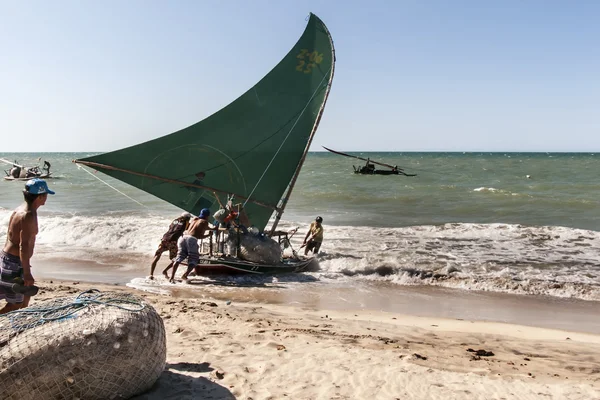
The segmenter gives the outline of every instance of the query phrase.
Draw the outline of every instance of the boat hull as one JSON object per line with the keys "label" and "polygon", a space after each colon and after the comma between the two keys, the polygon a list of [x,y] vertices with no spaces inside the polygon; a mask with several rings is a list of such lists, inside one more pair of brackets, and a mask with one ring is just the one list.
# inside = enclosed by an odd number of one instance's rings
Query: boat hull
{"label": "boat hull", "polygon": [[39,175],[23,178],[15,178],[11,176],[6,176],[5,175],[4,180],[11,181],[28,181],[28,180],[37,178],[44,179],[48,179],[52,178],[52,176],[47,174],[41,174],[43,175]]}
{"label": "boat hull", "polygon": [[359,171],[355,171],[356,174],[375,175],[399,175],[399,173],[398,171],[390,170],[375,170],[366,172]]}
{"label": "boat hull", "polygon": [[261,264],[249,262],[231,257],[201,257],[199,266],[195,269],[196,275],[213,275],[224,274],[228,275],[235,274],[253,274],[258,275],[262,274],[267,275],[302,272],[314,261],[314,257],[304,258],[296,260],[288,259],[283,261],[278,264],[272,265]]}

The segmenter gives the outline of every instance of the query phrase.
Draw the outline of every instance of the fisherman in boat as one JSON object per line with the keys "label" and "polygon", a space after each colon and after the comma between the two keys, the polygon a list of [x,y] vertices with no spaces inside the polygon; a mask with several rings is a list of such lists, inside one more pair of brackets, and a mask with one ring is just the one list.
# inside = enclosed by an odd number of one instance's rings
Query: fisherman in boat
{"label": "fisherman in boat", "polygon": [[13,177],[14,178],[19,178],[21,173],[21,167],[17,166],[18,165],[13,165],[9,172],[9,176]]}
{"label": "fisherman in boat", "polygon": [[42,168],[46,173],[49,177],[50,174],[50,171],[51,165],[48,161],[44,161],[44,167]]}
{"label": "fisherman in boat", "polygon": [[230,205],[229,201],[227,206],[224,206],[221,202],[218,196],[214,191],[213,193],[220,207],[218,211],[214,213],[213,217],[214,219],[213,225],[214,225],[217,230],[220,226],[224,227],[224,219],[228,217],[231,211],[229,205]]}
{"label": "fisherman in boat", "polygon": [[214,214],[216,228],[223,227],[228,229],[233,227],[242,229],[245,234],[250,224],[249,219],[241,203],[233,205],[233,194],[228,200],[225,208],[217,197],[221,209]]}
{"label": "fisherman in boat", "polygon": [[304,238],[303,247],[305,246],[305,250],[304,254],[307,255],[309,251],[312,251],[314,255],[318,254],[323,240],[323,229],[322,224],[323,220],[321,216],[317,216],[314,222],[311,223],[309,230]]}
{"label": "fisherman in boat", "polygon": [[369,158],[368,157],[365,166],[361,167],[358,172],[362,174],[373,174],[375,171],[375,165],[371,163]]}
{"label": "fisherman in boat", "polygon": [[1,282],[0,289],[0,299],[6,300],[7,304],[0,310],[0,314],[2,314],[22,308],[27,307],[31,296],[37,294],[38,288],[34,285],[35,281],[32,275],[30,260],[34,251],[35,241],[38,230],[37,209],[45,204],[48,194],[55,194],[55,192],[49,189],[46,182],[41,179],[32,179],[26,182],[23,192],[25,202],[14,211],[9,220],[5,246],[0,253],[0,278]]}
{"label": "fisherman in boat", "polygon": [[39,177],[41,174],[38,167],[36,166],[26,169],[26,178],[32,178]]}
{"label": "fisherman in boat", "polygon": [[178,251],[177,246],[177,241],[189,225],[189,221],[192,216],[189,212],[184,212],[179,217],[172,221],[167,231],[162,238],[151,265],[151,269],[149,279],[154,279],[153,273],[159,260],[164,252],[169,251],[169,258],[171,262],[163,272],[163,275],[168,279],[167,271],[171,268]]}
{"label": "fisherman in boat", "polygon": [[179,239],[177,244],[178,248],[177,256],[173,265],[173,270],[171,276],[170,282],[175,283],[175,275],[180,263],[187,259],[188,266],[187,271],[183,274],[182,279],[186,280],[189,274],[199,263],[199,249],[198,240],[206,238],[212,235],[211,227],[208,221],[210,214],[210,210],[206,208],[201,210],[199,217],[193,219],[188,228]]}

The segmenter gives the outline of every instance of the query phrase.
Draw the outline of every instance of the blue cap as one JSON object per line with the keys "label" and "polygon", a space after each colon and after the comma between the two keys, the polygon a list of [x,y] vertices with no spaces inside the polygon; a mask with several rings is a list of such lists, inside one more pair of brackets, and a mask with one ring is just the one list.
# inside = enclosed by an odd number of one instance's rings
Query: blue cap
{"label": "blue cap", "polygon": [[199,215],[201,218],[205,218],[209,216],[210,214],[210,210],[207,208],[203,208],[205,209],[202,209]]}
{"label": "blue cap", "polygon": [[45,180],[39,178],[35,178],[26,182],[25,187],[26,192],[33,194],[50,194],[54,195],[56,193],[49,189],[47,184]]}

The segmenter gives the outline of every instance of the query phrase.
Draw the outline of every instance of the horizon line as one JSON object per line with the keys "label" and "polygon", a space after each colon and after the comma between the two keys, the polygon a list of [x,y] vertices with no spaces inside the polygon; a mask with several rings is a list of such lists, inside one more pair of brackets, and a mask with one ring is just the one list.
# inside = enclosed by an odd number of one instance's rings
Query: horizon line
{"label": "horizon line", "polygon": [[[556,151],[534,150],[451,150],[343,150],[344,152],[361,153],[458,153],[462,154],[471,153],[518,153],[541,154],[547,154],[551,153],[556,154],[589,154],[600,153],[600,150],[594,151],[587,150],[583,151],[574,150],[572,151]],[[1,154],[50,154],[73,153],[97,153],[101,154],[105,153],[109,153],[117,150],[101,151],[83,151],[41,151],[43,152],[31,151],[27,152],[21,151],[9,151],[0,153]],[[311,150],[307,153],[330,153],[328,150]]]}

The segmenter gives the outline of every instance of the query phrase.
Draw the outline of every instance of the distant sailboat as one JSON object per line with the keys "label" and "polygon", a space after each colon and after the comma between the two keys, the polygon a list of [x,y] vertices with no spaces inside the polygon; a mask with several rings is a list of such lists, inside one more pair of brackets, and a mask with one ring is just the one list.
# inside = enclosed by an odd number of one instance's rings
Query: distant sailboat
{"label": "distant sailboat", "polygon": [[[409,174],[405,173],[403,169],[397,166],[379,162],[374,161],[369,158],[364,158],[333,150],[323,146],[328,151],[336,154],[365,161],[367,163],[363,166],[358,168],[353,165],[355,174],[376,175],[402,175],[410,177],[417,175],[415,174]],[[383,166],[390,169],[376,169],[375,165]]]}
{"label": "distant sailboat", "polygon": [[[5,171],[6,177],[5,175],[4,180],[13,181],[26,181],[34,178],[38,178],[47,179],[52,178],[52,174],[50,171],[51,164],[47,161],[44,161],[44,167],[40,168],[39,166],[27,167],[18,164],[16,161],[12,162],[6,159],[0,158],[0,162],[13,166],[7,171]],[[37,161],[41,161],[40,157]]]}
{"label": "distant sailboat", "polygon": [[[290,245],[286,233],[276,231],[320,121],[331,86],[334,73],[335,56],[332,39],[327,28],[317,16],[311,14],[305,31],[293,48],[274,69],[253,87],[229,105],[204,120],[174,133],[134,146],[74,161],[95,169],[156,196],[195,215],[203,208],[210,208],[212,214],[219,209],[219,201],[225,204],[231,195],[243,202],[243,211],[252,225],[261,233],[275,211],[275,221],[266,236],[278,236],[281,245]],[[242,272],[267,273],[300,271],[311,259],[282,260],[278,265],[262,265],[231,257],[213,257],[212,246],[210,253],[201,256],[202,269],[209,270],[213,267]]]}

